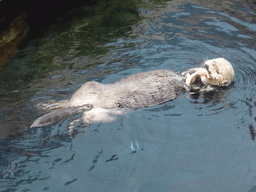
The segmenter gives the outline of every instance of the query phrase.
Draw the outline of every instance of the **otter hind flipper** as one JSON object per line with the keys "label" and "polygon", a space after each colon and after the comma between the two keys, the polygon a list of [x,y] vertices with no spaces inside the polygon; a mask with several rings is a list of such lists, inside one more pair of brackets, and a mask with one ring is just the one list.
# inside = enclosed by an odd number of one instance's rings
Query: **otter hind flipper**
{"label": "otter hind flipper", "polygon": [[69,106],[69,101],[67,100],[60,101],[56,101],[52,100],[53,101],[49,101],[45,103],[40,103],[35,107],[39,110],[53,110],[65,108],[68,106]]}
{"label": "otter hind flipper", "polygon": [[29,127],[32,128],[41,127],[49,125],[57,122],[61,120],[63,120],[71,116],[72,116],[76,115],[85,111],[91,110],[94,107],[90,104],[84,104],[86,105],[75,107],[71,107],[63,109],[53,111],[42,116],[35,120],[31,126]]}
{"label": "otter hind flipper", "polygon": [[69,135],[72,135],[77,132],[75,128],[75,127],[79,126],[80,127],[87,127],[91,125],[92,123],[93,122],[89,119],[84,118],[84,114],[83,116],[78,118],[74,120],[68,124]]}
{"label": "otter hind flipper", "polygon": [[82,116],[76,119],[69,123],[68,128],[70,136],[71,135],[77,132],[77,127],[86,127],[94,123],[105,123],[112,122],[116,120],[118,115],[126,114],[128,111],[118,108],[109,108],[111,109],[99,107],[98,108],[94,108],[91,110],[84,112]]}

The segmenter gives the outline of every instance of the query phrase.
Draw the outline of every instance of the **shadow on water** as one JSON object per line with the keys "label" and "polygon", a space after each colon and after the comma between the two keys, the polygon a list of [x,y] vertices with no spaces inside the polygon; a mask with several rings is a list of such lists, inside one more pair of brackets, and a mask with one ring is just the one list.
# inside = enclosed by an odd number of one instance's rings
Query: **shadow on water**
{"label": "shadow on water", "polygon": [[[207,1],[188,4],[181,1],[173,1],[155,10],[143,9],[140,14],[147,11],[152,20],[143,18],[139,24],[130,26],[132,37],[114,36],[103,43],[107,51],[98,52],[85,43],[84,34],[89,33],[88,27],[97,29],[100,22],[104,26],[105,20],[115,17],[110,9],[111,18],[94,15],[91,19],[96,19],[96,23],[83,25],[84,20],[74,15],[70,25],[73,32],[50,30],[43,38],[34,40],[20,53],[9,62],[6,70],[13,70],[17,63],[23,63],[20,67],[41,65],[42,71],[48,62],[55,66],[62,66],[62,68],[45,69],[42,78],[34,71],[31,77],[21,74],[15,85],[7,84],[1,92],[3,106],[0,116],[4,120],[0,126],[17,126],[24,130],[18,135],[1,140],[0,145],[1,156],[0,163],[0,191],[121,191],[176,191],[255,191],[255,153],[254,132],[256,112],[255,89],[256,60],[255,45],[256,24],[254,22],[254,4],[242,3],[238,1],[217,1],[223,6],[216,6]],[[164,104],[143,109],[132,110],[112,123],[96,124],[78,130],[85,131],[72,138],[67,135],[67,127],[72,118],[66,119],[55,125],[34,129],[27,128],[39,114],[33,107],[41,101],[68,99],[85,81],[94,80],[104,83],[111,83],[129,75],[141,72],[159,69],[171,69],[176,72],[199,66],[204,59],[210,59],[222,56],[231,62],[235,70],[236,76],[233,85],[226,89],[221,89],[216,92],[203,95],[184,94],[172,101]],[[68,46],[62,50],[60,42],[69,42]],[[131,18],[130,21],[138,18],[125,13],[123,17]],[[108,3],[104,2],[97,9],[101,10]],[[122,21],[117,20],[116,24],[122,28]],[[101,48],[101,40],[94,42]]]}
{"label": "shadow on water", "polygon": [[[101,55],[101,56],[109,51],[111,47],[103,46],[107,43],[112,42],[121,37],[128,36],[129,26],[138,22],[140,18],[138,10],[135,4],[135,0],[119,1],[107,1],[103,0],[98,2],[97,6],[82,6],[71,9],[53,23],[43,37],[32,40],[25,49],[21,50],[8,65],[4,73],[1,74],[3,80],[6,84],[9,82],[16,82],[12,75],[8,75],[8,70],[16,75],[20,75],[25,79],[21,79],[26,84],[36,77],[44,77],[41,75],[53,70],[71,68],[73,64],[71,60],[80,53],[80,55],[86,55],[93,57]],[[89,67],[84,63],[83,68]]]}

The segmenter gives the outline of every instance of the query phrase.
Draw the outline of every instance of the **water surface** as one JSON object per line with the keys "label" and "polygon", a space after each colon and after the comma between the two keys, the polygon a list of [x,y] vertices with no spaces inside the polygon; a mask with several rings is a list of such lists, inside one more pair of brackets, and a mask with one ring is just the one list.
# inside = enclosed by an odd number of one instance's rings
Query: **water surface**
{"label": "water surface", "polygon": [[[102,64],[87,68],[80,67],[67,69],[57,72],[51,72],[46,78],[34,80],[24,88],[20,89],[16,87],[11,91],[4,93],[5,98],[10,104],[7,110],[27,119],[20,121],[14,120],[14,123],[23,122],[23,130],[19,136],[1,140],[0,180],[1,191],[139,191],[143,192],[164,191],[255,191],[256,181],[256,163],[254,134],[255,120],[255,63],[256,59],[255,46],[256,24],[241,17],[207,6],[183,3],[176,7],[169,3],[159,18],[150,24],[146,31],[141,33],[138,38],[119,38],[105,46],[119,47],[110,51],[109,56]],[[67,135],[67,125],[73,119],[68,119],[54,125],[36,129],[29,129],[29,124],[41,114],[33,110],[33,106],[39,102],[54,99],[68,99],[86,80],[94,80],[104,83],[111,83],[135,73],[160,69],[170,69],[174,71],[184,71],[190,68],[200,66],[202,60],[223,57],[231,62],[235,70],[236,76],[233,85],[227,89],[222,89],[213,94],[199,96],[187,94],[182,95],[170,102],[164,104],[143,109],[133,110],[126,115],[120,117],[114,123],[95,124],[83,129],[84,133],[79,133],[73,138]],[[245,6],[234,4],[233,9],[239,13],[250,16],[254,15],[254,11]],[[19,106],[15,111],[15,102],[11,102],[11,98],[16,98],[20,96],[20,91],[30,91],[30,97],[17,99]],[[87,61],[86,56],[80,53],[73,54],[72,59]],[[4,123],[12,127],[11,119]],[[2,116],[9,117],[7,113],[3,111]],[[16,58],[20,63],[23,59]]]}

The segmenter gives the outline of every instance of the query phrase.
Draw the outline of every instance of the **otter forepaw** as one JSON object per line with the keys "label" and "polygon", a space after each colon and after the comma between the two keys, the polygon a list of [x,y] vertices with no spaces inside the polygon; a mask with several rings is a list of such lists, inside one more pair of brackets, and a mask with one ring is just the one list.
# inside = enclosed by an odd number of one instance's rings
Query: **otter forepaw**
{"label": "otter forepaw", "polygon": [[202,70],[202,68],[193,68],[191,69],[190,69],[182,73],[182,77],[183,75],[185,79],[185,84],[188,86],[190,86],[196,81],[199,76],[200,78],[200,74]]}
{"label": "otter forepaw", "polygon": [[193,75],[187,74],[185,79],[185,83],[188,87],[189,86],[194,83],[198,75],[196,74],[191,74]]}

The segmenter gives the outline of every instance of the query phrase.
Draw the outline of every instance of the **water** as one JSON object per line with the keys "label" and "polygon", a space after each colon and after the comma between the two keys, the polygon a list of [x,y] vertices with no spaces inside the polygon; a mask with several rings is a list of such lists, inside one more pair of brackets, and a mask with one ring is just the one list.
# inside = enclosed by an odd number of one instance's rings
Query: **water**
{"label": "water", "polygon": [[[136,39],[120,38],[106,46],[119,47],[110,51],[113,57],[108,57],[103,64],[90,68],[77,70],[69,69],[40,80],[31,81],[35,84],[8,92],[11,98],[17,98],[23,92],[28,92],[29,98],[20,98],[9,106],[8,111],[26,119],[13,120],[15,126],[20,122],[24,123],[19,125],[22,129],[20,136],[14,136],[7,139],[2,139],[0,147],[1,153],[0,165],[1,191],[137,191],[141,192],[162,191],[256,191],[256,165],[254,133],[256,111],[255,90],[255,63],[256,59],[255,46],[255,38],[256,26],[249,18],[255,15],[252,10],[245,6],[240,5],[228,7],[239,14],[233,15],[228,12],[214,10],[211,6],[181,3],[175,10],[170,2],[164,10],[162,16],[154,22],[150,23],[149,28]],[[216,93],[198,97],[185,94],[168,103],[143,109],[134,110],[112,123],[96,124],[80,129],[85,133],[79,133],[73,138],[67,135],[67,126],[71,119],[64,120],[56,125],[35,129],[28,128],[32,121],[40,114],[33,111],[33,105],[41,101],[46,101],[52,99],[68,99],[82,84],[83,80],[96,80],[103,83],[111,83],[131,74],[158,69],[171,69],[175,71],[183,71],[193,67],[199,67],[202,60],[223,57],[231,62],[235,70],[236,76],[233,84],[229,89],[220,90]],[[8,126],[12,125],[10,117],[4,124]],[[124,46],[128,43],[133,43],[132,47]],[[9,117],[7,113],[2,112],[2,116]],[[246,20],[240,13],[247,15]],[[77,59],[84,58],[78,54]]]}

